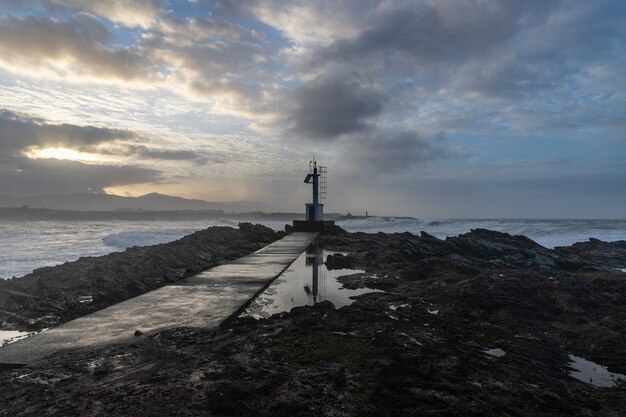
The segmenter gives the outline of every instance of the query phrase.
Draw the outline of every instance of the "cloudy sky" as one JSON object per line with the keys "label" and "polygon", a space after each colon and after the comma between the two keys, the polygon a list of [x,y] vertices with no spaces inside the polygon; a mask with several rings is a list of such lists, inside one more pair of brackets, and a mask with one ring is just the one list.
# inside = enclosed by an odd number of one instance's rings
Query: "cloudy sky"
{"label": "cloudy sky", "polygon": [[303,179],[312,154],[329,169],[329,196],[326,211],[436,217],[626,217],[626,2],[622,0],[292,0],[0,0],[0,194],[107,192],[125,196],[155,192],[211,200],[254,200],[268,202],[283,210],[300,210],[309,194]]}

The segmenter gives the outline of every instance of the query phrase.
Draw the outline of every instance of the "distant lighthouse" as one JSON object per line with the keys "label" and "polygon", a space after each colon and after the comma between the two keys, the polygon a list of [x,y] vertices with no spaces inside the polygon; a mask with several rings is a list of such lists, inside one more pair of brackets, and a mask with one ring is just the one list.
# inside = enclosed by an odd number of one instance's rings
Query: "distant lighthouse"
{"label": "distant lighthouse", "polygon": [[318,166],[317,161],[314,159],[309,162],[309,171],[305,177],[304,182],[312,185],[312,203],[305,203],[305,221],[298,220],[294,220],[294,230],[299,231],[316,231],[320,232],[325,230],[330,226],[334,225],[334,221],[328,221],[324,220],[324,214],[323,209],[325,205],[319,202],[327,198],[327,166]]}

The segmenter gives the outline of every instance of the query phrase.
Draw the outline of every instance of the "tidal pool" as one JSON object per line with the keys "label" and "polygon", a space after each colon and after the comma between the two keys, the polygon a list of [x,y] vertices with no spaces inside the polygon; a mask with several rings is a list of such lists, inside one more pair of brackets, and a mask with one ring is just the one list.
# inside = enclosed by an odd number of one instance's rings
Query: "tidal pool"
{"label": "tidal pool", "polygon": [[577,379],[582,382],[588,383],[600,387],[611,387],[615,385],[618,380],[622,380],[626,381],[626,375],[611,372],[610,373],[606,367],[576,356],[570,354],[569,358],[571,362],[569,365],[573,370],[569,372],[570,376]]}
{"label": "tidal pool", "polygon": [[8,331],[0,330],[0,347],[17,341],[25,338],[35,333],[34,332],[14,331]]}
{"label": "tidal pool", "polygon": [[364,273],[363,270],[350,269],[328,270],[324,264],[328,255],[340,253],[327,251],[315,246],[311,246],[292,263],[288,268],[267,287],[265,291],[255,298],[242,315],[258,319],[265,318],[277,313],[290,311],[293,307],[311,305],[324,301],[330,301],[338,308],[351,304],[355,300],[350,297],[372,292],[382,292],[379,290],[366,288],[353,290],[344,288],[337,278],[343,276]]}
{"label": "tidal pool", "polygon": [[506,353],[505,351],[499,348],[495,348],[491,349],[487,349],[483,351],[484,353],[493,357],[501,357],[505,355]]}

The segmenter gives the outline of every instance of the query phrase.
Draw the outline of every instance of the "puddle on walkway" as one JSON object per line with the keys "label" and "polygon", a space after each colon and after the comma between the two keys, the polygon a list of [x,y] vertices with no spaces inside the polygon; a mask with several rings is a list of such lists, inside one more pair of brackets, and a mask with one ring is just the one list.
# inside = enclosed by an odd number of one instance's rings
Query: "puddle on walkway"
{"label": "puddle on walkway", "polygon": [[349,305],[355,301],[350,298],[363,294],[373,292],[383,292],[380,290],[364,288],[354,290],[343,288],[341,283],[337,281],[337,277],[362,273],[366,271],[351,269],[327,270],[325,262],[328,255],[340,253],[327,251],[315,246],[311,246],[292,263],[279,277],[275,279],[265,291],[256,298],[244,312],[242,316],[252,317],[257,319],[266,318],[274,314],[288,311],[297,306],[313,305],[326,300],[331,302],[338,308]]}
{"label": "puddle on walkway", "polygon": [[2,330],[4,331],[0,331],[0,347],[17,341],[25,338],[35,333],[36,332],[13,331],[6,331]]}
{"label": "puddle on walkway", "polygon": [[570,376],[577,379],[582,382],[588,383],[600,387],[611,387],[615,385],[618,380],[626,381],[626,375],[617,373],[609,372],[607,368],[603,366],[574,355],[569,354],[570,362],[569,366],[574,369],[568,373]]}
{"label": "puddle on walkway", "polygon": [[493,357],[503,357],[506,353],[505,351],[499,348],[494,348],[492,349],[487,349],[483,351],[486,354]]}

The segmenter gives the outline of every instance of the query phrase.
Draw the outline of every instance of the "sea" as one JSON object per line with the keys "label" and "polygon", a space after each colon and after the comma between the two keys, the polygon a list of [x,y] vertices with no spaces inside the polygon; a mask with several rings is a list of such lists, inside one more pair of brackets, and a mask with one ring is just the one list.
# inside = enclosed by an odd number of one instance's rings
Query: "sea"
{"label": "sea", "polygon": [[[236,227],[241,220],[224,218],[211,220],[157,221],[153,220],[139,221],[0,221],[0,278],[4,279],[26,275],[37,268],[56,265],[85,256],[98,256],[117,251],[122,251],[129,247],[151,245],[173,241],[193,232],[215,225]],[[527,236],[546,247],[564,246],[594,238],[606,241],[626,240],[626,220],[535,220],[513,219],[502,220],[494,219],[425,219],[368,217],[337,221],[338,225],[351,232],[361,231],[371,233],[383,232],[387,233],[404,232],[418,233],[424,231],[443,239],[468,232],[472,229],[481,228]],[[276,230],[283,230],[286,222],[280,220],[256,221]]]}

